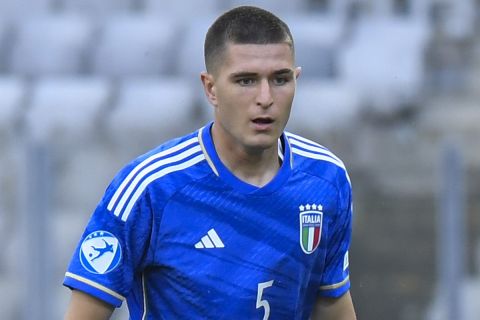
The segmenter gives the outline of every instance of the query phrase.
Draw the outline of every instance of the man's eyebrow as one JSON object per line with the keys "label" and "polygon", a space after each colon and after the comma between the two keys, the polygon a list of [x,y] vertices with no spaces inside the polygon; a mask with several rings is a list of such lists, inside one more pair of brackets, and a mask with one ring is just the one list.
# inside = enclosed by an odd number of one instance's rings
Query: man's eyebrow
{"label": "man's eyebrow", "polygon": [[232,78],[249,77],[253,77],[258,76],[258,73],[252,72],[235,72],[237,73],[233,73],[229,76]]}
{"label": "man's eyebrow", "polygon": [[278,70],[273,73],[276,75],[291,74],[293,74],[293,70],[286,68],[284,69]]}
{"label": "man's eyebrow", "polygon": [[[230,75],[231,78],[250,77],[254,77],[258,76],[258,73],[252,72],[235,72]],[[283,75],[287,74],[288,75],[293,75],[293,70],[286,68],[284,69],[277,70],[272,73],[275,75]]]}

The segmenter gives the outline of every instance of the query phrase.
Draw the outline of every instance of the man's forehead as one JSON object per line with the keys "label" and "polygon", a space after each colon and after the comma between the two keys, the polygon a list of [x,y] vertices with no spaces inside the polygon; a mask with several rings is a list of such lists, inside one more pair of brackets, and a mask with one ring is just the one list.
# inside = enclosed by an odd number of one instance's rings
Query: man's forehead
{"label": "man's forehead", "polygon": [[262,44],[245,44],[241,43],[227,42],[225,46],[225,52],[230,53],[238,53],[250,55],[266,54],[270,53],[270,54],[274,53],[275,54],[283,53],[284,54],[293,55],[293,50],[291,45],[287,42],[274,43]]}
{"label": "man's forehead", "polygon": [[293,68],[294,61],[293,52],[290,46],[286,43],[264,44],[234,44],[230,43],[225,49],[224,56],[224,66],[228,68],[233,67],[237,68],[246,67],[265,67],[282,69],[289,68]]}

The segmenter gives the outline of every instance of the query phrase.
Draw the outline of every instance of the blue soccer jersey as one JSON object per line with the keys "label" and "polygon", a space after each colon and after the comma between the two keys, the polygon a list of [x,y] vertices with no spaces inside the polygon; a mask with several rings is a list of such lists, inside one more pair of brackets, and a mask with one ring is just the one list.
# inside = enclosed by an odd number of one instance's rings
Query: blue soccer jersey
{"label": "blue soccer jersey", "polygon": [[283,162],[274,179],[261,188],[241,181],[224,166],[216,153],[210,131],[211,124],[190,135],[171,141],[140,157],[124,168],[113,180],[91,218],[66,272],[64,285],[87,293],[116,306],[127,300],[131,319],[308,319],[317,296],[339,297],[349,290],[348,250],[351,234],[352,199],[350,182],[343,163],[324,147],[293,134],[283,133],[279,143],[279,155]]}

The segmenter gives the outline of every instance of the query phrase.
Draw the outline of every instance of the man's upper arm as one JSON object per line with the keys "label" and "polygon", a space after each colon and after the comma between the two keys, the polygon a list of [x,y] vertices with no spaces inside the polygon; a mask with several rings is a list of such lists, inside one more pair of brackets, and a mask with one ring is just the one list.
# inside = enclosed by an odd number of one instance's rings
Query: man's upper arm
{"label": "man's upper arm", "polygon": [[105,320],[110,319],[111,314],[113,313],[114,307],[107,303],[83,292],[76,290],[72,290],[71,299],[66,312],[64,320]]}
{"label": "man's upper arm", "polygon": [[318,297],[313,309],[311,320],[356,320],[356,317],[353,304],[349,290],[345,294],[338,298],[323,297],[321,296]]}

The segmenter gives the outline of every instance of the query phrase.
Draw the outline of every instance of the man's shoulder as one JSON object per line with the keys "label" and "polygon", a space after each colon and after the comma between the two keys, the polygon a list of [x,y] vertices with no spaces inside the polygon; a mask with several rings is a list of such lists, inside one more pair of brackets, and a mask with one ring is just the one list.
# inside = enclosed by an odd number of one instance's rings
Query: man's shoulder
{"label": "man's shoulder", "polygon": [[198,130],[187,135],[169,140],[165,142],[153,149],[135,158],[122,168],[115,177],[112,183],[113,186],[120,186],[126,183],[141,183],[145,185],[175,172],[179,172],[187,170],[204,159],[204,155],[201,148],[198,137]]}
{"label": "man's shoulder", "polygon": [[293,158],[294,168],[301,171],[305,172],[310,175],[317,176],[323,179],[340,181],[339,180],[349,181],[348,173],[344,162],[328,148],[314,141],[290,132],[284,132],[290,145]]}
{"label": "man's shoulder", "polygon": [[167,198],[177,190],[193,180],[199,179],[205,175],[206,170],[194,170],[195,165],[203,161],[205,157],[200,146],[198,138],[198,131],[192,133],[166,142],[132,161],[127,165],[117,174],[108,188],[105,201],[108,201],[108,209],[114,212],[124,220],[128,217],[134,205],[151,186],[155,186],[154,194],[159,197]]}
{"label": "man's shoulder", "polygon": [[154,148],[134,159],[130,164],[134,165],[143,162],[148,159],[155,159],[162,158],[168,156],[174,156],[187,150],[194,148],[199,147],[198,130],[185,135],[180,137],[176,137],[172,139],[166,141]]}
{"label": "man's shoulder", "polygon": [[196,131],[183,136],[174,138],[164,142],[156,147],[134,158],[123,167],[119,174],[120,177],[127,175],[132,171],[138,170],[150,164],[156,163],[160,164],[179,161],[196,150],[201,150],[199,144],[198,135],[198,131]]}

